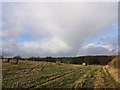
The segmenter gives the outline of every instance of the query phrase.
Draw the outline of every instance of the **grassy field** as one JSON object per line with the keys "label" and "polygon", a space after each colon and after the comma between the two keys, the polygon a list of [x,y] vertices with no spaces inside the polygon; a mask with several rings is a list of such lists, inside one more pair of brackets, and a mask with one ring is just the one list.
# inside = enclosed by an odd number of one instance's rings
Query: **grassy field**
{"label": "grassy field", "polygon": [[120,85],[115,81],[104,67],[105,66],[92,66],[94,65],[88,66],[77,65],[58,63],[42,62],[26,61],[21,61],[17,64],[3,63],[2,66],[2,72],[3,76],[2,85],[3,88],[32,88],[30,89],[39,88],[119,88]]}

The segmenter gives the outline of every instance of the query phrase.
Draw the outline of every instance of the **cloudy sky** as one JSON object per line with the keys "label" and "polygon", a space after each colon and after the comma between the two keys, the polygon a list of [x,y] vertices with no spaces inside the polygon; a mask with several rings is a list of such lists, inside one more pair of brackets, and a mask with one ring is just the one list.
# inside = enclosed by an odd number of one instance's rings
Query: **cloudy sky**
{"label": "cloudy sky", "polygon": [[38,56],[42,57],[47,56],[71,56],[92,55],[113,55],[117,54],[118,50],[118,17],[118,3],[116,2],[15,2],[5,2],[3,3],[2,4],[2,34],[0,37],[2,37],[2,43],[0,44],[2,48],[2,55],[5,56],[11,56],[20,55],[23,57]]}

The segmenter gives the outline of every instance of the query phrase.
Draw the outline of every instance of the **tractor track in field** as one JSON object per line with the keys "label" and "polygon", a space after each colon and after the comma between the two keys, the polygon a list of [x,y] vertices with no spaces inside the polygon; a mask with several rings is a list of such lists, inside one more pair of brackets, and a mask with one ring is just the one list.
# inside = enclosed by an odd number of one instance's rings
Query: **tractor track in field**
{"label": "tractor track in field", "polygon": [[35,84],[29,88],[39,87],[43,87],[52,86],[55,84],[57,84],[55,83],[65,79],[67,77],[73,74],[73,75],[80,70],[79,69],[83,70],[82,69],[84,68],[79,68],[81,67],[74,69],[66,73],[66,72],[60,75],[53,77],[54,78],[50,77],[52,78],[44,81],[43,79],[43,81],[38,83],[38,86],[35,85]]}
{"label": "tractor track in field", "polygon": [[97,71],[96,74],[97,72],[94,83],[94,88],[104,88],[104,76],[102,72],[104,70],[100,67]]}
{"label": "tractor track in field", "polygon": [[93,88],[94,86],[94,81],[96,76],[96,72],[97,70],[98,69],[95,68],[91,69],[91,70],[87,76],[84,81],[80,86],[78,84],[78,87],[83,88]]}
{"label": "tractor track in field", "polygon": [[[31,87],[34,87],[37,84],[39,83],[39,84],[42,84],[50,81],[60,77],[68,74],[74,71],[75,69],[71,69],[68,71],[67,72],[64,72],[64,69],[63,68],[60,69],[60,72],[63,72],[60,74],[59,71],[53,74],[51,74],[46,76],[35,77],[37,78],[31,79],[28,82],[25,83],[22,83],[20,86],[24,87],[24,86],[29,86],[30,83],[32,83],[33,84],[34,83],[34,86]],[[38,83],[37,83],[38,80]],[[76,68],[77,69],[77,68]],[[62,70],[62,71],[61,71]]]}
{"label": "tractor track in field", "polygon": [[120,84],[119,83],[114,80],[116,79],[112,79],[114,78],[109,74],[108,70],[104,67],[102,68],[103,70],[102,71],[104,78],[104,84],[106,88],[120,88]]}
{"label": "tractor track in field", "polygon": [[[16,80],[17,78],[21,78],[26,76],[30,73],[36,68],[41,65],[40,64],[36,65],[30,68],[22,68],[14,74],[17,74],[18,72],[22,71],[22,75],[19,76],[19,77],[17,77]],[[29,69],[27,71],[22,69]],[[12,80],[12,78],[9,79]],[[13,78],[14,79],[14,77]],[[9,80],[8,78],[7,78]],[[23,70],[23,71],[22,70]]]}
{"label": "tractor track in field", "polygon": [[89,75],[93,68],[88,70],[86,71],[88,72],[86,72],[80,77],[72,84],[71,85],[70,87],[73,88],[79,88],[77,87],[81,88],[88,78]]}
{"label": "tractor track in field", "polygon": [[[52,87],[57,87],[55,88],[59,87],[60,88],[61,87],[62,89],[64,85],[65,87],[66,83],[67,83],[67,84],[72,82],[69,81],[72,81],[73,82],[75,78],[79,77],[79,75],[83,74],[83,70],[87,68],[81,68],[83,69],[79,68],[79,69],[65,77],[59,80],[57,80],[53,85],[52,83]],[[74,78],[73,79],[73,77],[74,77]]]}
{"label": "tractor track in field", "polygon": [[[74,74],[75,72],[79,70],[76,68],[76,70],[75,69],[68,72],[66,72],[62,74],[57,75],[55,77],[52,77],[49,79],[44,81],[44,80],[38,84],[39,85],[39,87],[47,87],[48,85],[54,84],[54,82],[64,79],[65,77],[70,76],[71,74]],[[31,86],[30,88],[33,88],[36,87],[36,85]],[[82,68],[81,68],[82,69]],[[38,87],[38,86],[37,87]]]}
{"label": "tractor track in field", "polygon": [[[12,85],[8,85],[8,87],[11,87],[12,88],[12,87],[16,87],[19,86],[18,81],[17,81],[18,79],[21,79],[27,77],[33,70],[42,64],[38,64],[28,68],[28,67],[26,68],[24,67],[24,68],[20,68],[20,70],[17,71],[16,72],[15,74],[13,74],[14,76],[3,80],[12,81],[12,80],[16,80],[17,82],[12,84]],[[19,72],[22,71],[22,73],[15,76],[15,74],[17,74]],[[22,70],[25,68],[24,72]],[[16,84],[17,83],[17,85]]]}
{"label": "tractor track in field", "polygon": [[[11,88],[27,88],[31,89],[40,88],[69,88],[73,89],[86,88],[120,88],[120,84],[117,83],[108,71],[105,66],[90,65],[86,66],[80,66],[80,65],[75,66],[62,64],[63,65],[58,65],[54,63],[38,63],[28,66],[25,64],[20,64],[20,66],[16,65],[13,65],[13,66],[9,64],[7,68],[7,64],[5,65],[6,67],[4,67],[4,75],[6,75],[7,76],[3,77],[3,89],[4,87]],[[13,68],[13,72],[12,70]],[[10,67],[12,68],[9,68]]]}
{"label": "tractor track in field", "polygon": [[[63,79],[62,82],[56,85],[56,89],[58,87],[64,88],[62,87],[70,88],[71,84],[74,82],[79,79],[80,76],[81,78],[82,74],[83,76],[86,71],[87,70],[90,68],[83,68],[81,71],[81,69],[70,76],[66,78]],[[54,84],[54,86],[55,86],[55,85]]]}

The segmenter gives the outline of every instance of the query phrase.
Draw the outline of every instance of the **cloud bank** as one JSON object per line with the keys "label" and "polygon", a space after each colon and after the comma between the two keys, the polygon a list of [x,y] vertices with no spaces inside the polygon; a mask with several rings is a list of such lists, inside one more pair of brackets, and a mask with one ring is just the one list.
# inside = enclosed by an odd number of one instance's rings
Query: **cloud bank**
{"label": "cloud bank", "polygon": [[[24,57],[35,56],[70,56],[83,55],[87,55],[88,53],[92,55],[95,54],[109,54],[109,53],[113,54],[116,53],[109,50],[115,46],[117,47],[117,43],[114,45],[107,40],[105,42],[104,39],[101,45],[97,45],[94,43],[102,41],[98,41],[92,42],[87,43],[90,38],[91,40],[97,37],[102,38],[102,39],[107,37],[108,36],[113,37],[117,37],[117,34],[113,35],[112,33],[117,33],[117,29],[115,28],[118,26],[114,26],[112,25],[117,25],[117,3],[91,3],[85,2],[87,3],[79,2],[81,3],[71,2],[73,3],[67,2],[60,2],[62,3],[56,2],[50,2],[42,3],[44,2],[34,3],[25,3],[21,2],[23,3],[3,3],[2,6],[2,54],[5,56],[9,56],[20,55]],[[102,37],[98,35],[98,36],[95,35],[99,33],[103,34]],[[114,42],[118,42],[116,38]],[[108,34],[104,34],[105,32]],[[85,45],[86,42],[87,44]],[[110,46],[112,47],[107,47]]]}

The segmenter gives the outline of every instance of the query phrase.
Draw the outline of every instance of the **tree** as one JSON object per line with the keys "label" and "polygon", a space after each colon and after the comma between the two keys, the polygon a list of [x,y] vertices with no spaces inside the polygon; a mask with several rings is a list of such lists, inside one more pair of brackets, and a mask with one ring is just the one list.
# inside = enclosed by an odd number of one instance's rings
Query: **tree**
{"label": "tree", "polygon": [[3,58],[5,57],[1,56],[2,59],[5,59]]}
{"label": "tree", "polygon": [[13,58],[18,60],[22,59],[20,55],[16,56]]}
{"label": "tree", "polygon": [[4,59],[4,57],[2,56],[0,56],[0,59]]}
{"label": "tree", "polygon": [[14,59],[16,59],[16,64],[18,64],[18,60],[21,60],[22,59],[21,56],[17,55],[19,56],[15,56]]}
{"label": "tree", "polygon": [[8,58],[7,60],[8,64],[10,62],[10,58]]}

